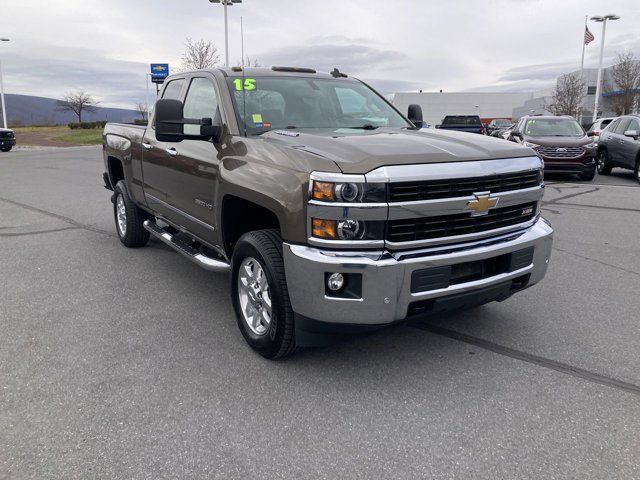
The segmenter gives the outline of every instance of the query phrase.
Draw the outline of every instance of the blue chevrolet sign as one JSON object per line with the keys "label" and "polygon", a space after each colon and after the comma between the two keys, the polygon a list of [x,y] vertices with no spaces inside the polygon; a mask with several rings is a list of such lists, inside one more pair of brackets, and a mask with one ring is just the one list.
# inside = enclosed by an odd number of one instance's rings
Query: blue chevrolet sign
{"label": "blue chevrolet sign", "polygon": [[152,81],[158,83],[162,83],[169,74],[169,65],[165,63],[150,63],[150,69]]}

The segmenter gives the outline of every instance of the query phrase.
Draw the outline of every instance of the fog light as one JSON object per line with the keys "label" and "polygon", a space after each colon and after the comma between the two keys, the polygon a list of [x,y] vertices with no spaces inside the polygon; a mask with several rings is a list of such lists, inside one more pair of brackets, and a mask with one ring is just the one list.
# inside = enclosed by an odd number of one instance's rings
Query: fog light
{"label": "fog light", "polygon": [[343,288],[345,281],[344,276],[340,273],[333,273],[328,277],[327,282],[327,286],[330,291],[334,292],[338,292]]}

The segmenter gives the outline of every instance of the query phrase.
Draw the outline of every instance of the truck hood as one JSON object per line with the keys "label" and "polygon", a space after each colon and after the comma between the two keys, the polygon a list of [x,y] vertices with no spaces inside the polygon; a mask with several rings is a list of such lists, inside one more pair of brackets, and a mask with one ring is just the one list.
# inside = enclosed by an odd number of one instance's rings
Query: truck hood
{"label": "truck hood", "polygon": [[382,166],[396,165],[472,161],[532,156],[536,154],[533,150],[505,140],[482,135],[451,131],[380,129],[365,131],[349,129],[329,130],[331,129],[275,130],[262,134],[264,140],[284,148],[302,151],[331,160],[340,168],[343,173],[363,174]]}

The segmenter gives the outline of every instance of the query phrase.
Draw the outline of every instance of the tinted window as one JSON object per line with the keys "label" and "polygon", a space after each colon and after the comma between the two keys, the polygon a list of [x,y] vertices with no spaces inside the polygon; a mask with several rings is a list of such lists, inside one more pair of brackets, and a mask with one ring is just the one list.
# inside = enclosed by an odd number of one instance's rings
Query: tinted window
{"label": "tinted window", "polygon": [[443,121],[442,125],[475,125],[480,126],[481,124],[480,118],[477,116],[446,116]]}
{"label": "tinted window", "polygon": [[559,118],[532,118],[528,119],[524,127],[524,134],[528,136],[540,137],[567,136],[579,137],[584,135],[584,132],[582,128],[575,119],[565,118],[557,117]]}
{"label": "tinted window", "polygon": [[165,88],[163,92],[162,98],[167,99],[179,99],[183,84],[184,84],[184,79],[176,79],[178,80],[173,80],[168,83]]}
{"label": "tinted window", "polygon": [[630,119],[626,118],[622,118],[619,122],[615,127],[614,133],[622,135],[628,128],[627,128],[630,122]]}
{"label": "tinted window", "polygon": [[[194,78],[191,82],[184,103],[184,117],[192,119],[210,118],[215,119],[218,105],[216,93],[212,82],[205,78]],[[200,130],[199,125],[184,125],[184,134],[199,134]]]}
{"label": "tinted window", "polygon": [[605,128],[606,126],[612,122],[612,119],[601,120],[601,128]]}

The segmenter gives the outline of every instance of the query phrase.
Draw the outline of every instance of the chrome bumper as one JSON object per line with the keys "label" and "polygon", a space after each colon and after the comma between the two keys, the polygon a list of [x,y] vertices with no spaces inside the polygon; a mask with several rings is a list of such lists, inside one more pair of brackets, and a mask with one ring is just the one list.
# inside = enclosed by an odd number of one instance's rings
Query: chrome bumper
{"label": "chrome bumper", "polygon": [[[538,282],[545,276],[551,252],[553,231],[547,220],[539,219],[535,224],[523,231],[509,234],[499,239],[495,238],[471,244],[435,248],[409,252],[338,252],[285,243],[283,250],[286,276],[289,289],[289,295],[294,312],[305,317],[324,322],[338,324],[383,325],[406,318],[411,304],[418,301],[452,296],[457,294],[478,292],[489,287],[527,276],[526,288]],[[533,259],[530,264],[519,269],[478,280],[455,284],[448,287],[415,293],[411,292],[412,274],[415,270],[487,259],[518,251],[528,247],[534,247]],[[362,298],[338,298],[327,296],[325,290],[325,274],[334,272],[362,274]]]}

